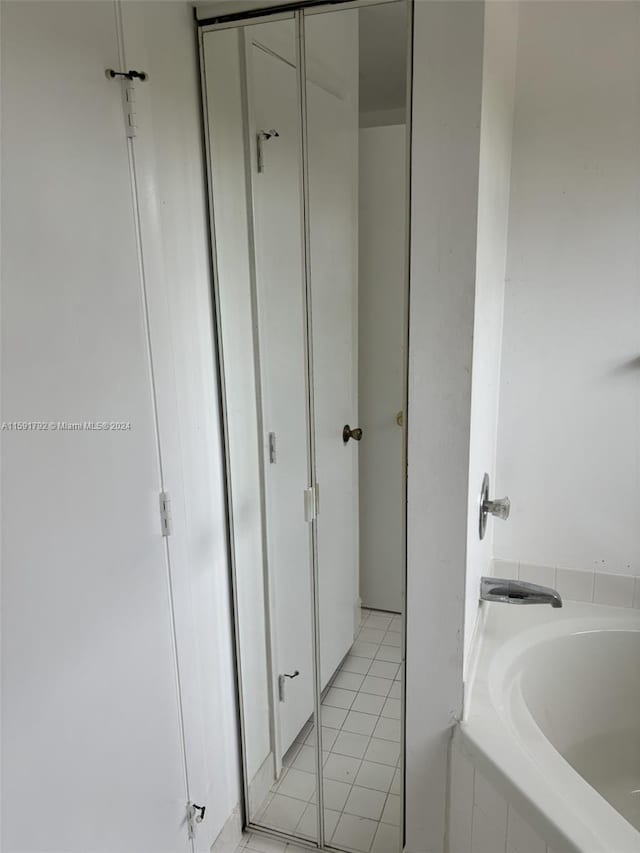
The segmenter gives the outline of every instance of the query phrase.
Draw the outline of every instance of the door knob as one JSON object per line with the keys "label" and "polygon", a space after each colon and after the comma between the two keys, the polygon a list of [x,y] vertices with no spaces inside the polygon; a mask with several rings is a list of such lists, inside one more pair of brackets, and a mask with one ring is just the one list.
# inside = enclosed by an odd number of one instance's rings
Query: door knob
{"label": "door knob", "polygon": [[485,473],[482,484],[479,505],[479,536],[481,540],[485,537],[488,515],[490,514],[503,520],[508,520],[510,512],[510,501],[508,497],[494,500],[489,500],[489,476]]}
{"label": "door knob", "polygon": [[342,434],[343,442],[346,444],[350,439],[354,439],[355,441],[359,441],[362,439],[363,431],[361,428],[351,428],[348,424],[344,426]]}

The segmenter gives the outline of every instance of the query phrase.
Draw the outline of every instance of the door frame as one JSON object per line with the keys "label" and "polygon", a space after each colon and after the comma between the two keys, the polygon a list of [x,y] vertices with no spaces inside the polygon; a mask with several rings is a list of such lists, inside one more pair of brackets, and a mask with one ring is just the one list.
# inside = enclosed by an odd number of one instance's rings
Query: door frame
{"label": "door frame", "polygon": [[[264,0],[255,0],[246,11],[199,18],[196,8],[196,18],[203,118],[202,127],[207,187],[207,213],[211,261],[214,316],[215,358],[220,392],[220,412],[223,441],[223,474],[226,502],[226,540],[229,562],[234,649],[236,706],[242,799],[240,805],[243,827],[266,836],[294,843],[299,846],[335,852],[336,848],[324,846],[323,830],[322,739],[316,736],[316,751],[318,831],[317,843],[251,823],[250,816],[242,680],[238,601],[233,526],[232,490],[219,293],[214,215],[214,199],[209,160],[211,150],[206,117],[206,91],[204,45],[203,37],[207,32],[297,18],[297,57],[299,78],[299,103],[302,124],[300,161],[302,172],[301,188],[304,226],[304,296],[307,319],[306,335],[309,435],[309,485],[315,484],[315,452],[313,428],[313,407],[310,296],[310,276],[309,196],[306,133],[306,102],[304,38],[304,16],[403,2],[407,8],[406,127],[405,268],[403,278],[403,293],[405,304],[403,402],[404,420],[402,462],[403,467],[402,544],[402,665],[401,714],[401,834],[403,850],[406,839],[406,721],[407,586],[408,562],[407,532],[410,323],[411,240],[412,114],[414,18],[414,0],[302,0],[270,4]],[[260,441],[260,468],[263,554],[268,634],[267,666],[272,686],[270,724],[273,748],[277,743],[276,706],[277,698],[273,673],[274,628],[270,618],[273,602],[268,581],[268,547],[264,520],[266,507],[264,443]],[[316,520],[309,525],[313,556],[314,660],[316,687],[314,699],[314,723],[316,730],[321,719],[321,682]],[[247,116],[248,97],[243,37],[241,41],[243,106],[245,134],[245,156],[251,158]],[[253,254],[253,226],[250,222],[254,353],[258,351],[255,294],[256,289],[255,260]],[[247,174],[247,202],[249,212],[253,210],[251,174]],[[256,366],[257,388],[260,396],[261,374],[258,362]],[[258,421],[260,429],[262,418],[262,401],[258,398]]]}

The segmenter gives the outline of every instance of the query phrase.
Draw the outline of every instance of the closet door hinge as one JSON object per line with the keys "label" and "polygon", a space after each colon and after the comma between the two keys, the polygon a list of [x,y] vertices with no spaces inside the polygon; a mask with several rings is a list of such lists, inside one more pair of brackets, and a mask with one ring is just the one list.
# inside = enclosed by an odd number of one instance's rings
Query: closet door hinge
{"label": "closet door hinge", "polygon": [[134,82],[129,80],[123,80],[123,98],[125,114],[125,127],[127,138],[134,138],[137,134],[136,94]]}
{"label": "closet door hinge", "polygon": [[304,491],[304,513],[306,522],[310,522],[316,519],[319,511],[319,491],[317,483],[316,485],[309,488]]}
{"label": "closet door hinge", "polygon": [[133,81],[123,77],[122,82],[123,104],[125,123],[125,131],[128,138],[136,137],[137,133],[136,95],[135,86]]}
{"label": "closet door hinge", "polygon": [[169,493],[165,491],[164,491],[159,494],[161,529],[163,538],[171,535],[173,529],[171,513],[171,501]]}
{"label": "closet door hinge", "polygon": [[148,74],[143,71],[132,70],[124,71],[117,71],[111,68],[107,68],[105,73],[108,80],[120,80],[122,87],[123,106],[125,119],[125,129],[127,138],[134,138],[137,134],[136,98],[135,79],[143,82],[148,80]]}

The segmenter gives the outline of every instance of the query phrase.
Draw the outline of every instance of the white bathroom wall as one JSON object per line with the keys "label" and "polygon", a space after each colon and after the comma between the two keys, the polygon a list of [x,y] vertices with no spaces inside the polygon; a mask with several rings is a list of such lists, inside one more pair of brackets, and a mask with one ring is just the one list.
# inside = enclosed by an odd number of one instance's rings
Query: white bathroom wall
{"label": "white bathroom wall", "polygon": [[406,320],[406,232],[402,226],[406,216],[406,125],[360,128],[359,190],[358,398],[359,424],[364,429],[364,438],[359,448],[360,515],[360,596],[364,606],[399,612],[403,609],[403,511],[404,489],[403,458],[403,430],[396,420],[397,413],[403,409]]}
{"label": "white bathroom wall", "polygon": [[490,518],[485,539],[480,541],[478,533],[478,498],[484,472],[489,474],[493,492],[495,488],[496,448],[505,274],[507,247],[517,36],[518,4],[512,0],[492,0],[485,7],[483,69],[476,275],[476,303],[474,328],[467,543],[467,568],[465,606],[465,660],[471,643],[477,615],[480,579],[488,570],[493,551],[494,521]]}
{"label": "white bathroom wall", "polygon": [[414,7],[414,59],[412,147],[408,445],[408,543],[406,697],[406,852],[411,853],[443,853],[445,835],[447,751],[453,725],[462,708],[463,629],[468,501],[472,350],[476,273],[477,205],[481,106],[484,3],[483,2],[417,2]]}
{"label": "white bathroom wall", "polygon": [[523,4],[521,9],[512,169],[509,245],[506,286],[496,492],[512,497],[511,519],[495,527],[495,557],[551,569],[561,567],[625,575],[640,574],[640,463],[638,421],[640,355],[639,258],[637,244],[640,221],[640,106],[638,70],[640,62],[640,8],[636,3],[556,2]]}

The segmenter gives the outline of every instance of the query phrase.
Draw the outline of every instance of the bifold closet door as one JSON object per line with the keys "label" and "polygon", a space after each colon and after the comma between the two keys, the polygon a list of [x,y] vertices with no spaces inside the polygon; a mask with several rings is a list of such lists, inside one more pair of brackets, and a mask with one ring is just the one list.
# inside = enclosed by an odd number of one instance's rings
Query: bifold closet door
{"label": "bifold closet door", "polygon": [[[105,67],[119,67],[113,3],[8,2],[2,5],[3,233],[2,408],[5,421],[45,422],[48,428],[3,432],[2,653],[2,848],[13,853],[31,851],[176,853],[190,848],[184,823],[187,794],[179,712],[166,552],[159,521],[160,478],[146,332],[120,85],[105,79]],[[58,422],[123,421],[122,429],[64,429]]]}
{"label": "bifold closet door", "polygon": [[304,515],[304,493],[309,483],[308,403],[306,377],[306,314],[304,292],[304,254],[302,219],[300,127],[295,21],[290,20],[245,27],[249,117],[249,137],[256,147],[251,162],[252,177],[257,307],[265,469],[267,541],[270,572],[275,678],[286,677],[276,706],[279,740],[276,759],[279,764],[315,710],[312,633],[312,563],[310,526]]}
{"label": "bifold closet door", "polygon": [[317,753],[314,735],[314,699],[312,517],[304,512],[311,471],[307,358],[301,151],[301,122],[296,19],[292,13],[271,21],[204,31],[202,43],[216,265],[216,305],[224,384],[236,630],[240,680],[245,793],[249,823],[316,840]]}
{"label": "bifold closet door", "polygon": [[358,154],[358,10],[304,15],[306,66],[306,109],[307,129],[310,299],[313,359],[312,384],[313,389],[316,478],[319,485],[319,510],[317,522],[317,566],[320,624],[321,680],[323,689],[335,673],[353,643],[360,616],[358,602],[358,441],[343,442],[343,426],[358,427],[357,381]]}

